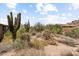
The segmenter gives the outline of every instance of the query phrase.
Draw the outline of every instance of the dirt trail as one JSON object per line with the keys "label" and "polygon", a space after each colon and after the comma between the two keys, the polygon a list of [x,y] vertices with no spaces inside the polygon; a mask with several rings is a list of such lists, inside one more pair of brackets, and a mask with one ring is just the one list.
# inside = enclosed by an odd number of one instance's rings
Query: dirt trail
{"label": "dirt trail", "polygon": [[[59,42],[61,41],[73,44],[75,44],[73,43],[79,44],[78,42],[73,39],[69,37],[64,36],[60,36],[58,37],[54,37],[57,41],[58,39],[57,46],[53,45],[49,45],[45,47],[45,51],[46,55],[55,56],[65,56],[63,55],[67,56],[71,56],[74,55],[75,56],[79,56],[79,52],[76,52],[76,50],[78,47],[79,46],[74,47],[69,45],[70,44],[66,44]],[[68,40],[67,42],[67,39],[70,39],[70,41]],[[72,43],[71,42],[72,40]]]}
{"label": "dirt trail", "polygon": [[76,48],[72,47],[62,44],[58,44],[58,46],[49,45],[45,47],[45,51],[46,55],[55,56],[65,55],[70,54],[72,55],[72,52],[74,52]]}

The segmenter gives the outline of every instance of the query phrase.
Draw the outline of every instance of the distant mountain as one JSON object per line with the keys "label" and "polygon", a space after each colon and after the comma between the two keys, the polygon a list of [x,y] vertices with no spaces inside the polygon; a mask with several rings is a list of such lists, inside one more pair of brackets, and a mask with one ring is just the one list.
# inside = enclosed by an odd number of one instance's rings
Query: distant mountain
{"label": "distant mountain", "polygon": [[68,23],[66,24],[73,25],[79,26],[79,20],[75,20],[70,23]]}

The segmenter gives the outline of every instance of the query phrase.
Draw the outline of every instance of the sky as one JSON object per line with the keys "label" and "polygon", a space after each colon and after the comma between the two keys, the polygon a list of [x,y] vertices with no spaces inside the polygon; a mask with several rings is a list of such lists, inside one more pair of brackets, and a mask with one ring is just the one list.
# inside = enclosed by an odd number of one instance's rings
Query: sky
{"label": "sky", "polygon": [[0,23],[3,24],[8,24],[7,21],[7,14],[8,16],[10,12],[14,12],[13,13],[14,18],[17,14],[17,13],[21,12],[21,23],[24,24],[29,20],[31,25],[33,25],[37,23],[38,22],[42,23],[43,24],[63,24],[68,23],[74,20],[78,20],[79,18],[79,4],[77,3],[0,3]]}

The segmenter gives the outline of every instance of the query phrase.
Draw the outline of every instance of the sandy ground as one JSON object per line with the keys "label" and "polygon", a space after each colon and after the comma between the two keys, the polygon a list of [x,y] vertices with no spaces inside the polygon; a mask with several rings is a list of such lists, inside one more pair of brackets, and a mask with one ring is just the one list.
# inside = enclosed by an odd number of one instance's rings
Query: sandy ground
{"label": "sandy ground", "polygon": [[68,55],[69,53],[71,57],[73,53],[77,48],[68,46],[67,45],[58,43],[58,46],[49,45],[45,47],[45,51],[46,55],[53,56],[62,56],[60,55],[64,56],[62,55]]}
{"label": "sandy ground", "polygon": [[[58,45],[57,46],[51,45],[45,46],[43,53],[44,51],[47,57],[48,56],[77,56],[78,55],[79,57],[79,53],[77,52],[76,51],[77,48],[75,47],[71,47],[64,44],[58,43]],[[15,52],[15,50],[10,50],[12,51],[9,51],[5,53],[2,54],[2,56],[6,56],[4,55],[11,56],[18,55],[19,54],[20,55],[21,53],[21,56],[24,51],[24,55],[27,50],[22,51],[24,50],[19,51],[17,50],[19,52]],[[26,53],[26,57],[29,53],[29,51],[27,55]],[[33,49],[33,51],[34,51],[34,50]]]}
{"label": "sandy ground", "polygon": [[[44,47],[44,51],[43,51],[45,53],[46,56],[79,56],[79,52],[76,51],[78,49],[78,45],[76,47],[73,47],[73,46],[69,46],[70,45],[64,44],[65,43],[57,42],[57,46],[56,45],[48,45]],[[14,49],[10,51],[2,53],[2,56],[5,56],[6,55],[6,56],[13,56],[19,54],[20,56],[21,52],[23,53],[24,52],[24,53],[27,52],[27,50],[21,50],[21,51],[19,51],[17,50],[17,52],[16,53]],[[63,40],[64,38],[63,39],[55,38],[59,40]],[[75,42],[79,43],[79,40]],[[36,53],[40,53],[36,51],[34,52],[33,53],[37,52]],[[26,53],[26,56],[27,56],[27,53]],[[28,51],[29,51],[29,50]],[[32,50],[33,51],[33,50]],[[31,52],[31,51],[30,51]],[[39,54],[38,55],[39,55]]]}

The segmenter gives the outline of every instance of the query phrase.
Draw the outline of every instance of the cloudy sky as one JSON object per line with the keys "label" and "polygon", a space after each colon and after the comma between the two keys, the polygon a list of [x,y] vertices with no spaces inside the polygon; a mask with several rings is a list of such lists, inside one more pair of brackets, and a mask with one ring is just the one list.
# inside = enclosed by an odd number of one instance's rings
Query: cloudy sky
{"label": "cloudy sky", "polygon": [[54,24],[58,23],[63,24],[69,22],[73,21],[71,20],[79,19],[79,4],[75,3],[77,4],[71,3],[0,3],[0,23],[5,24],[7,24],[7,15],[12,11],[14,15],[14,17],[15,17],[17,13],[21,12],[22,16],[22,22],[21,23],[23,24],[28,21],[28,18],[31,24],[32,25],[33,25],[38,22],[41,22],[43,24]]}

